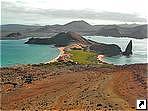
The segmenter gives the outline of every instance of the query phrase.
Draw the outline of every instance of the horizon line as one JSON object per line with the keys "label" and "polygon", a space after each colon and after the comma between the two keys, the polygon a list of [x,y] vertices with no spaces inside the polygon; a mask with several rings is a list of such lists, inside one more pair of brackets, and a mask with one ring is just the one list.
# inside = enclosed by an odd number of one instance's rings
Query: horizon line
{"label": "horizon line", "polygon": [[106,23],[102,24],[104,23],[100,24],[93,24],[89,23],[84,20],[75,20],[61,24],[57,23],[53,24],[44,24],[46,25],[39,24],[35,24],[31,23],[33,24],[25,23],[3,23],[5,24],[1,23],[0,25],[2,26],[3,25],[26,25],[39,26],[46,26],[51,25],[49,26],[58,25],[65,25],[72,22],[78,22],[82,21],[87,23],[93,26],[100,25],[125,25],[123,24],[128,25],[136,24],[139,25],[147,25],[148,23],[146,22],[142,23],[144,22],[132,22],[118,23],[109,23],[111,24],[108,23],[104,24]]}

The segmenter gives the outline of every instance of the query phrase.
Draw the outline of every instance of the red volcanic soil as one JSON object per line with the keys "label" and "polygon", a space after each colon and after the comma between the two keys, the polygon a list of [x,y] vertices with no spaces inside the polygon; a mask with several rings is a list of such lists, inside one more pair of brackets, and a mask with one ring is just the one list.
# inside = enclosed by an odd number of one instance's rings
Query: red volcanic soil
{"label": "red volcanic soil", "polygon": [[146,100],[148,92],[147,88],[148,72],[146,72],[146,71],[148,67],[138,65],[134,65],[134,68],[133,65],[129,65],[131,66],[127,66],[123,69],[125,70],[122,70],[116,73],[116,75],[114,75],[114,80],[113,78],[114,84],[114,91],[124,99],[128,102],[131,107],[134,107],[135,105],[135,101],[138,99],[143,99],[145,98]]}
{"label": "red volcanic soil", "polygon": [[[136,98],[146,98],[147,92],[147,64],[134,64],[136,65],[118,66],[110,66],[88,65],[84,66],[78,65],[68,65],[52,66],[48,65],[44,66],[24,66],[16,68],[7,68],[1,69],[1,73],[3,78],[2,81],[2,89],[1,94],[2,92],[1,102],[2,100],[1,109],[4,110],[135,110]],[[37,71],[31,75],[35,78],[31,84],[20,82],[21,80],[17,79],[22,75],[30,73],[29,72]],[[8,78],[10,82],[11,81],[16,82],[18,85],[14,88],[12,84],[4,84]],[[16,77],[12,76],[10,79],[11,72],[16,73]],[[9,77],[7,72],[9,72]]]}

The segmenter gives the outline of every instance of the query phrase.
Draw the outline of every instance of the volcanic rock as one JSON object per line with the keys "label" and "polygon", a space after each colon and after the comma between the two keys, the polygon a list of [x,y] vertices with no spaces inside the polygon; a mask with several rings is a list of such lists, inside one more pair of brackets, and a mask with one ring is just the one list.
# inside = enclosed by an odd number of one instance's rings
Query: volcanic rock
{"label": "volcanic rock", "polygon": [[122,54],[126,56],[132,55],[132,41],[131,39],[127,46],[125,50]]}

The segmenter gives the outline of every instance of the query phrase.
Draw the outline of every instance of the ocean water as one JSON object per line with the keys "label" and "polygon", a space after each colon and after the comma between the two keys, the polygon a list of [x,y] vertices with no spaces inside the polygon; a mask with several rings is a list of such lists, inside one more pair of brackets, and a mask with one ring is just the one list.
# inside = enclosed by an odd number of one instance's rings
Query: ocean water
{"label": "ocean water", "polygon": [[[0,59],[1,67],[11,66],[19,64],[35,64],[47,62],[51,60],[59,55],[59,51],[56,47],[49,45],[42,45],[24,44],[24,42],[28,40],[27,39],[24,39],[20,40],[2,40],[0,41],[1,43],[0,54],[1,58]],[[142,39],[124,38],[109,37],[97,36],[84,36],[84,38],[88,39],[101,43],[112,44],[116,44],[120,46],[122,50],[123,51],[124,51],[129,41],[132,40],[133,42],[133,55],[132,55],[129,57],[123,56],[119,56],[107,57],[103,58],[103,60],[109,63],[115,64],[118,65],[130,64],[139,63],[148,63],[147,58],[147,41],[148,39]]]}
{"label": "ocean water", "polygon": [[133,55],[129,56],[131,57],[122,56],[118,55],[120,56],[107,57],[105,57],[104,56],[103,61],[107,61],[106,62],[118,65],[130,64],[139,63],[148,63],[147,50],[147,43],[148,39],[147,38],[145,39],[136,39],[123,37],[121,38],[111,37],[95,36],[84,36],[84,38],[92,40],[100,43],[111,44],[116,44],[121,47],[121,50],[124,51],[125,51],[125,49],[130,40],[132,40],[133,44]]}
{"label": "ocean water", "polygon": [[1,57],[0,64],[1,62],[1,67],[17,65],[18,64],[34,64],[47,62],[51,60],[59,55],[59,51],[56,47],[47,45],[38,45],[24,44],[24,42],[28,39],[23,39],[21,40],[2,40],[0,41],[1,43],[1,51],[0,55]]}

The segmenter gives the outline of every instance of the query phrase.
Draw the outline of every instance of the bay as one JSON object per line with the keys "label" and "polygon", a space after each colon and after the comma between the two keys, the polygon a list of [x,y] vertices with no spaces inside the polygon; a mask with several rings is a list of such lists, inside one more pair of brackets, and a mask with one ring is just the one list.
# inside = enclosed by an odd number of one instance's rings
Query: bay
{"label": "bay", "polygon": [[1,62],[1,67],[11,66],[19,64],[33,64],[44,63],[49,61],[53,59],[59,55],[59,51],[56,47],[49,45],[40,45],[28,44],[24,44],[25,41],[27,41],[27,39],[24,39],[20,40],[2,40],[0,41],[1,43],[1,54],[0,52],[1,59],[0,64]]}

